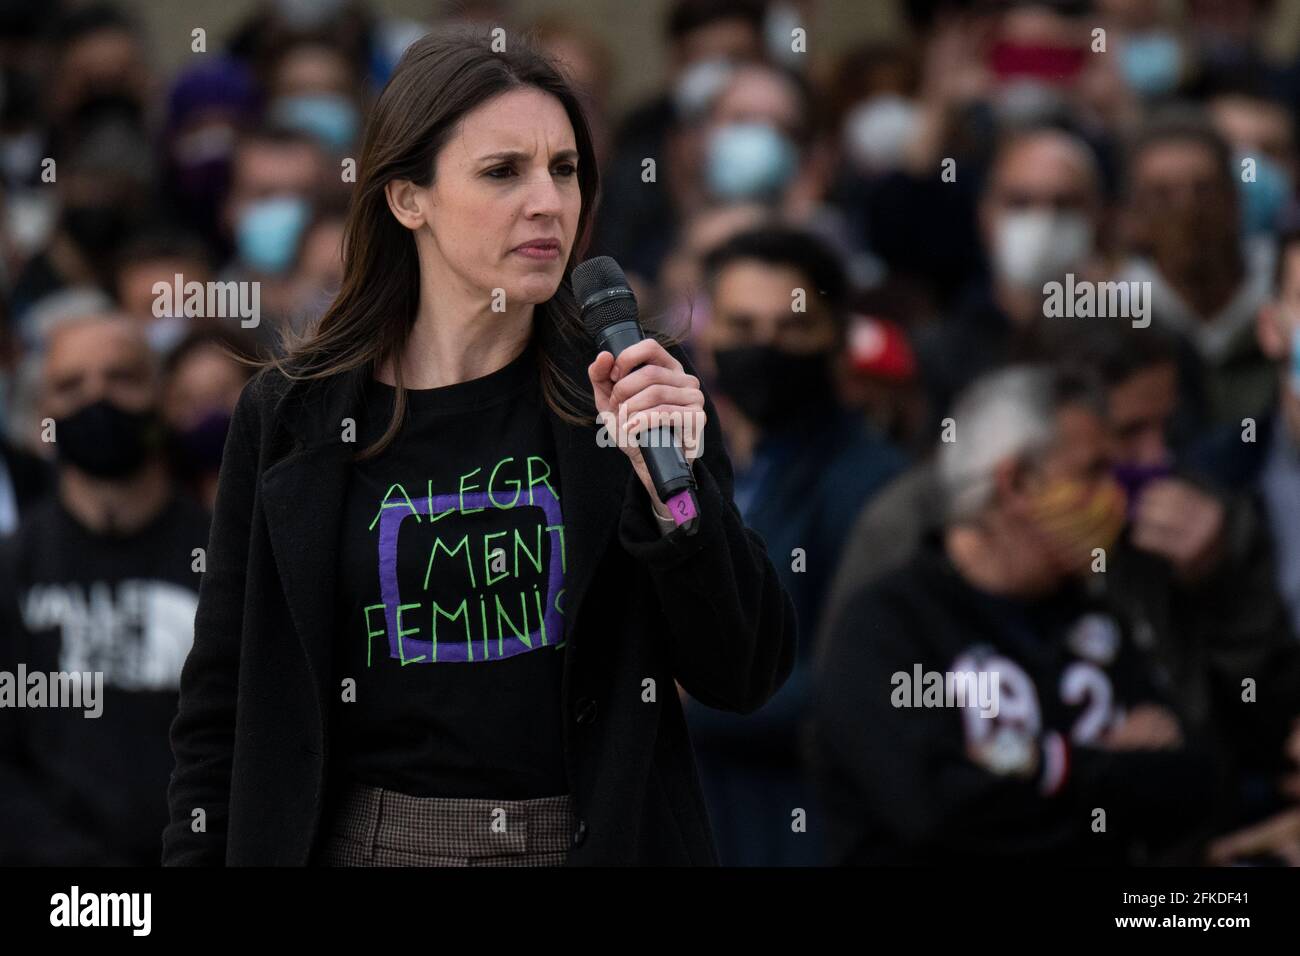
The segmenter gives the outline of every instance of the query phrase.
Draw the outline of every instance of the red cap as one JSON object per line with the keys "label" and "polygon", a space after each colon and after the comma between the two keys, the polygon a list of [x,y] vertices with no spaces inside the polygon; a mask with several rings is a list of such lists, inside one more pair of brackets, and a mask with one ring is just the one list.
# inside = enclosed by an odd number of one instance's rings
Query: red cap
{"label": "red cap", "polygon": [[851,320],[849,335],[849,351],[852,367],[855,372],[890,381],[909,381],[916,375],[916,365],[914,353],[901,327],[892,321],[869,316],[855,315]]}

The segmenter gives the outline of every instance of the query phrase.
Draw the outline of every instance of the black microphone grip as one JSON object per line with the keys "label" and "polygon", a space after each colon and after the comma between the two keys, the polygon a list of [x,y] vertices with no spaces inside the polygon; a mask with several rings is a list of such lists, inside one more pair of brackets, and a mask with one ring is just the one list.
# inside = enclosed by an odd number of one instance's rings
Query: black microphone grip
{"label": "black microphone grip", "polygon": [[[660,500],[668,507],[677,528],[687,534],[694,534],[698,527],[699,511],[694,491],[696,484],[679,438],[675,434],[671,424],[663,424],[654,429],[646,429],[639,433],[636,439]],[[633,320],[612,323],[601,330],[595,339],[599,350],[608,351],[616,358],[625,350],[646,338],[639,322]]]}

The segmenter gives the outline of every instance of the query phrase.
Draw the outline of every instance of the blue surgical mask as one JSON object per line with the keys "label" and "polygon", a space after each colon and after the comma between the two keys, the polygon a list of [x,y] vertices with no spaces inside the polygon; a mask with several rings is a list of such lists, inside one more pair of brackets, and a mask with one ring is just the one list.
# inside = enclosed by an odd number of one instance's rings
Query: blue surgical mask
{"label": "blue surgical mask", "polygon": [[1252,183],[1240,180],[1241,161],[1247,156],[1239,154],[1236,159],[1236,169],[1238,173],[1238,186],[1242,202],[1242,223],[1247,236],[1271,231],[1276,224],[1279,215],[1291,198],[1293,185],[1287,172],[1270,158],[1259,154],[1251,156],[1255,163],[1255,178]]}
{"label": "blue surgical mask", "polygon": [[351,100],[341,94],[317,93],[278,97],[270,106],[269,115],[272,122],[303,132],[315,138],[326,148],[336,152],[344,150],[354,142],[359,122],[358,112]]}
{"label": "blue surgical mask", "polygon": [[774,198],[790,181],[797,170],[798,154],[792,142],[770,124],[758,122],[746,122],[725,125],[714,130],[707,145],[706,174],[709,191],[717,198],[729,201],[760,200]]}
{"label": "blue surgical mask", "polygon": [[1171,92],[1176,88],[1182,72],[1182,47],[1176,36],[1163,30],[1125,38],[1120,53],[1121,68],[1127,85],[1135,92],[1142,96],[1153,97]]}
{"label": "blue surgical mask", "polygon": [[250,203],[240,217],[236,229],[236,239],[239,257],[247,265],[257,271],[269,274],[280,274],[290,267],[297,251],[298,243],[310,213],[310,207],[306,200],[297,196],[278,196]]}

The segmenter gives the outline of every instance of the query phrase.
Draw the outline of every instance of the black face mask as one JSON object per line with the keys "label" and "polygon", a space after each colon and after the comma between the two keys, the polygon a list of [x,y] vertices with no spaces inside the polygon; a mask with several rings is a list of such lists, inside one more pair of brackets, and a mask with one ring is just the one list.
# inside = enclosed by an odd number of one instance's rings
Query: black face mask
{"label": "black face mask", "polygon": [[63,228],[82,251],[95,257],[112,252],[126,235],[128,223],[127,216],[118,207],[111,205],[86,205],[67,207],[62,214]]}
{"label": "black face mask", "polygon": [[805,354],[791,352],[766,345],[757,345],[714,350],[720,388],[752,422],[761,427],[769,427],[824,410],[835,402],[830,364],[831,351],[821,351]]}
{"label": "black face mask", "polygon": [[93,476],[101,478],[122,478],[132,475],[140,469],[150,455],[159,447],[162,436],[161,422],[154,407],[139,412],[126,410],[102,398],[55,422],[55,448],[59,458]]}

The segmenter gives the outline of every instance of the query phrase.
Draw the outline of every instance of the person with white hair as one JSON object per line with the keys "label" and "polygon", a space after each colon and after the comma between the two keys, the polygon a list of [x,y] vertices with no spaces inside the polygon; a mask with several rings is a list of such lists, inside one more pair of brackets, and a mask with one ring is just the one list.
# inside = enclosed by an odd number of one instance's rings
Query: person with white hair
{"label": "person with white hair", "polygon": [[1125,525],[1125,494],[1112,476],[1100,397],[1093,382],[1048,367],[1012,366],[975,381],[956,403],[936,463],[941,525],[906,564],[851,596],[817,652],[810,755],[827,814],[827,844],[833,863],[932,863],[975,861],[1136,862],[1145,851],[1165,852],[1203,824],[1220,798],[1221,783],[1206,751],[1156,686],[1132,640],[1132,621],[1105,603],[1102,590],[1090,586]]}

